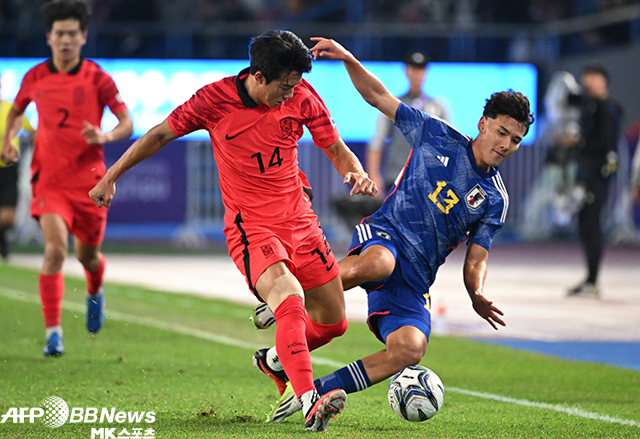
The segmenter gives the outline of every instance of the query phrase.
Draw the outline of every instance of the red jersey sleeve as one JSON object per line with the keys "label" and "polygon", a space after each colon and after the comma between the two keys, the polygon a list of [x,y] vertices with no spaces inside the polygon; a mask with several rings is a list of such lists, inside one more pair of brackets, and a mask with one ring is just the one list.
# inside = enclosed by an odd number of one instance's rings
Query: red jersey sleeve
{"label": "red jersey sleeve", "polygon": [[318,147],[325,148],[336,142],[340,136],[336,126],[325,104],[317,93],[309,83],[303,80],[304,84],[309,92],[308,98],[302,103],[301,107],[302,111],[306,118],[304,123],[309,130],[315,143]]}
{"label": "red jersey sleeve", "polygon": [[99,101],[103,106],[108,106],[113,114],[115,115],[122,111],[126,110],[127,108],[113,79],[106,73],[101,71],[102,74],[98,84],[99,94]]}
{"label": "red jersey sleeve", "polygon": [[188,101],[177,107],[169,116],[168,121],[169,125],[174,134],[180,137],[201,129],[206,129],[213,126],[220,117],[220,113],[217,109],[217,104],[215,99],[211,95],[209,88],[211,84],[198,90]]}
{"label": "red jersey sleeve", "polygon": [[24,111],[30,102],[33,100],[31,96],[31,86],[35,74],[32,68],[23,78],[20,88],[16,97],[12,103],[21,110]]}

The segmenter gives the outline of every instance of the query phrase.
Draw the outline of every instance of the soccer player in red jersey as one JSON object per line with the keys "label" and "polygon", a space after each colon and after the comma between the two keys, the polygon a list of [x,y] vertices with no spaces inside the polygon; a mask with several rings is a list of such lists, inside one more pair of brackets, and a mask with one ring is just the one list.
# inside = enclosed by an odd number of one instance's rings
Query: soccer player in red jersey
{"label": "soccer player in red jersey", "polygon": [[[106,224],[106,210],[97,209],[86,194],[105,173],[103,144],[130,137],[133,126],[128,111],[113,80],[97,64],[81,57],[81,50],[86,42],[89,6],[82,0],[55,0],[44,5],[42,10],[46,27],[47,42],[53,55],[48,60],[32,68],[25,76],[7,119],[7,129],[4,136],[0,158],[6,163],[15,162],[17,154],[10,141],[19,131],[23,113],[28,104],[34,100],[38,111],[38,131],[31,168],[32,197],[30,214],[38,220],[44,239],[44,261],[39,278],[39,286],[46,329],[45,357],[63,354],[62,333],[60,317],[64,285],[62,266],[67,255],[69,233],[73,234],[75,254],[84,267],[87,278],[87,329],[93,334],[100,329],[104,319],[103,278],[105,267],[105,257],[100,251]],[[105,105],[118,119],[117,127],[108,132],[101,132],[100,126]]]}
{"label": "soccer player in red jersey", "polygon": [[[308,128],[316,145],[324,151],[347,183],[353,185],[351,194],[374,195],[378,190],[363,169],[357,158],[342,140],[325,105],[302,74],[311,71],[311,57],[308,49],[298,37],[287,31],[271,31],[252,39],[250,46],[250,67],[233,77],[228,77],[203,87],[185,103],[175,109],[169,117],[134,143],[89,194],[97,206],[109,206],[115,193],[115,183],[128,169],[156,152],[172,140],[202,128],[209,132],[218,168],[225,212],[225,235],[230,255],[254,294],[273,309],[277,325],[275,338],[277,354],[306,413],[305,428],[324,432],[330,419],[341,411],[346,398],[344,391],[338,389],[321,396],[315,391],[309,351],[322,346],[346,331],[345,302],[337,263],[312,210],[306,178],[298,167],[297,148],[304,126]],[[261,371],[269,372],[263,366],[268,359],[266,355],[258,359]]]}

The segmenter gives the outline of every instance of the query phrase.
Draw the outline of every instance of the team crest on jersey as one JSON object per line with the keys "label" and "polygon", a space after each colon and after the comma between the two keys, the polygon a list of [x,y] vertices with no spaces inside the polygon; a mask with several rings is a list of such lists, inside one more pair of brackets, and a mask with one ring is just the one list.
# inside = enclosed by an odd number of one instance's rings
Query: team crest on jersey
{"label": "team crest on jersey", "polygon": [[282,138],[285,139],[291,135],[292,135],[293,131],[293,126],[292,119],[290,118],[285,118],[280,121],[280,126],[282,134]]}
{"label": "team crest on jersey", "polygon": [[263,254],[266,258],[270,257],[274,255],[274,251],[271,245],[270,244],[266,244],[261,246],[261,251],[262,249]]}
{"label": "team crest on jersey", "polygon": [[468,207],[474,210],[478,209],[480,206],[488,197],[486,193],[480,186],[481,185],[477,185],[469,191],[466,195],[465,199]]}
{"label": "team crest on jersey", "polygon": [[382,238],[387,240],[391,240],[391,236],[387,233],[382,231],[376,231],[376,235]]}

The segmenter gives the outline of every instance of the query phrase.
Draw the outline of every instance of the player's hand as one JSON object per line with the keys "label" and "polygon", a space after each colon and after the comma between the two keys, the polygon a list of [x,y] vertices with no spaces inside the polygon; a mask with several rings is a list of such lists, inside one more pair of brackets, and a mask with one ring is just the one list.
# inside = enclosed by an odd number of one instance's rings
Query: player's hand
{"label": "player's hand", "polygon": [[494,303],[489,300],[481,294],[476,293],[472,298],[473,307],[477,314],[483,318],[496,330],[498,330],[496,323],[502,326],[506,326],[506,323],[499,317],[504,315],[502,311],[492,304]]}
{"label": "player's hand", "polygon": [[89,144],[96,144],[101,145],[107,143],[107,139],[104,133],[102,133],[99,127],[92,124],[87,121],[83,121],[84,127],[81,131],[81,133]]}
{"label": "player's hand", "polygon": [[97,185],[89,192],[89,196],[98,208],[103,207],[109,207],[115,194],[116,188],[114,183],[109,183],[104,178],[99,181]]}
{"label": "player's hand", "polygon": [[363,172],[361,173],[347,172],[344,177],[344,184],[350,184],[353,186],[350,192],[351,196],[358,194],[365,195],[374,196],[378,191],[377,185],[369,178],[368,174]]}
{"label": "player's hand", "polygon": [[310,50],[315,61],[320,56],[333,60],[340,60],[344,61],[354,57],[353,55],[341,45],[334,40],[321,37],[311,37],[311,41],[316,41],[316,44]]}
{"label": "player's hand", "polygon": [[0,160],[7,165],[9,165],[17,162],[18,158],[18,151],[11,143],[3,144],[0,154]]}

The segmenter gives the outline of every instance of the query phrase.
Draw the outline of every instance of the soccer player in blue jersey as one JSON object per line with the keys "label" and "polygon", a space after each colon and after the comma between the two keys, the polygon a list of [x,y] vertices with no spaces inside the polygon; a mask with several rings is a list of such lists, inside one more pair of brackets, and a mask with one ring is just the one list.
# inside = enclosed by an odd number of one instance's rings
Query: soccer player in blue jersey
{"label": "soccer player in blue jersey", "polygon": [[[420,362],[426,350],[431,328],[429,287],[435,279],[436,272],[450,252],[466,240],[467,246],[463,276],[474,310],[495,329],[505,324],[501,317],[504,313],[482,294],[492,239],[504,223],[508,206],[508,195],[497,167],[518,149],[533,120],[528,99],[523,95],[512,90],[493,94],[488,100],[478,124],[479,134],[475,139],[465,135],[441,120],[406,105],[398,99],[348,51],[335,41],[323,38],[311,38],[318,43],[311,49],[315,59],[322,57],[343,61],[356,88],[366,101],[391,119],[404,135],[412,148],[408,160],[380,209],[356,227],[348,256],[339,263],[344,290],[360,285],[368,291],[369,325],[373,333],[385,344],[385,348],[315,381],[318,392],[322,394],[335,388],[342,388],[348,393],[360,391],[389,377],[406,367]],[[299,409],[300,404],[288,388],[278,401],[270,415],[270,421],[279,422]],[[277,360],[268,365],[277,372]]]}

